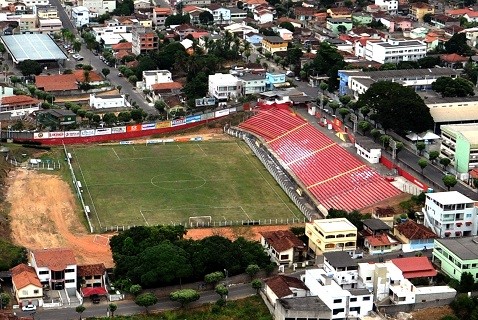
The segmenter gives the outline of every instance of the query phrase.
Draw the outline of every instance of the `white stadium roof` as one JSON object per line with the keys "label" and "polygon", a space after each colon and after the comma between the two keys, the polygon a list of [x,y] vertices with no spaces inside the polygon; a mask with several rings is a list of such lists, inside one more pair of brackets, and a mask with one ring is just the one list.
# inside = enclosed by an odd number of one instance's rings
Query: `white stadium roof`
{"label": "white stadium roof", "polygon": [[47,34],[22,34],[20,35],[11,35],[1,36],[0,39],[4,44],[8,52],[12,57],[13,61],[16,63],[26,60],[44,61],[45,60],[60,60],[68,58],[66,55],[61,49]]}

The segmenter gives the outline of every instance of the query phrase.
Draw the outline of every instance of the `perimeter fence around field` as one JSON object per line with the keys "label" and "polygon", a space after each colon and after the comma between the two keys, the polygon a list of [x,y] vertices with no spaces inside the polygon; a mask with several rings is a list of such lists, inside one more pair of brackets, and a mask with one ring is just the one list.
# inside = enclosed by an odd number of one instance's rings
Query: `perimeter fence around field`
{"label": "perimeter fence around field", "polygon": [[67,150],[65,144],[63,144],[63,148],[65,153],[65,158],[69,167],[72,178],[73,185],[77,195],[79,199],[89,227],[91,233],[95,232],[89,216],[91,212],[89,206],[85,205],[85,203],[82,194],[82,187],[81,183],[77,179],[71,163],[71,155]]}

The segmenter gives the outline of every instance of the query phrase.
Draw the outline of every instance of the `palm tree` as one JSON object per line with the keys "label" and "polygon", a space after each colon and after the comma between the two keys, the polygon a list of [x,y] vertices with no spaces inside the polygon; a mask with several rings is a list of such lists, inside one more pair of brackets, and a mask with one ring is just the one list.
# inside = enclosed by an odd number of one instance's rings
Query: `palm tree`
{"label": "palm tree", "polygon": [[108,308],[111,313],[111,317],[114,317],[114,313],[117,309],[117,305],[114,303],[110,303],[108,307]]}
{"label": "palm tree", "polygon": [[80,318],[79,319],[81,320],[82,319],[81,315],[85,310],[86,308],[82,305],[80,305],[76,307],[75,310],[76,312],[80,314]]}

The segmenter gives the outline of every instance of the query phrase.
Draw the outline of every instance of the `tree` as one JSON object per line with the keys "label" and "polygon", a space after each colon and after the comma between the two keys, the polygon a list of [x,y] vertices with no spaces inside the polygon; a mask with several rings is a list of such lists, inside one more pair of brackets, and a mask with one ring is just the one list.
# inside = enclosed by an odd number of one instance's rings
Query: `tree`
{"label": "tree", "polygon": [[364,118],[368,118],[367,117],[370,113],[371,112],[370,108],[366,107],[368,106],[363,106],[365,107],[361,107],[360,110],[359,108],[360,114],[361,112],[364,117]]}
{"label": "tree", "polygon": [[304,70],[308,72],[308,74],[314,74],[321,75],[325,74],[328,78],[328,89],[331,93],[338,88],[339,84],[339,80],[337,80],[338,70],[344,69],[346,65],[343,57],[334,46],[330,45],[328,42],[323,41],[319,45],[316,56],[312,62],[304,66]]}
{"label": "tree", "polygon": [[114,317],[114,313],[117,309],[117,304],[113,303],[110,303],[108,306],[108,308],[111,313],[111,317]]}
{"label": "tree", "polygon": [[215,288],[215,292],[219,295],[220,295],[221,300],[222,299],[226,296],[228,295],[228,289],[225,285],[221,284],[217,284]]}
{"label": "tree", "polygon": [[407,131],[418,132],[423,132],[429,129],[433,128],[433,119],[428,108],[421,97],[417,94],[413,88],[406,87],[396,82],[380,81],[371,85],[365,93],[360,95],[357,103],[359,108],[368,107],[374,112],[376,121],[380,123],[384,130],[393,129],[397,134],[402,134]]}
{"label": "tree", "polygon": [[332,114],[335,115],[337,109],[339,108],[340,104],[336,101],[332,101],[332,102],[328,104],[328,106],[331,110],[332,108]]}
{"label": "tree", "polygon": [[375,142],[382,134],[383,133],[379,130],[375,128],[376,129],[372,129],[371,132],[370,132],[373,139]]}
{"label": "tree", "polygon": [[2,309],[6,309],[10,302],[10,295],[4,292],[3,292],[1,293],[0,294],[0,305],[4,308]]}
{"label": "tree", "polygon": [[25,60],[18,63],[18,67],[23,75],[25,76],[32,75],[38,75],[42,72],[42,68],[40,64],[36,61],[32,60]]}
{"label": "tree", "polygon": [[416,144],[416,148],[418,152],[419,155],[421,155],[423,151],[424,149],[425,151],[426,145],[423,141],[418,141]]}
{"label": "tree", "polygon": [[447,158],[443,157],[444,158],[440,158],[439,162],[443,167],[444,170],[446,170],[446,169],[451,162],[451,160]]}
{"label": "tree", "polygon": [[455,33],[444,45],[445,49],[448,54],[455,53],[462,55],[469,56],[473,54],[471,47],[467,44],[466,33]]}
{"label": "tree", "polygon": [[292,32],[296,31],[295,30],[295,28],[291,22],[285,21],[279,24],[280,27],[288,30]]}
{"label": "tree", "polygon": [[440,153],[437,151],[430,151],[429,154],[429,159],[432,163],[433,162],[438,158]]}
{"label": "tree", "polygon": [[363,120],[358,123],[358,127],[362,132],[365,136],[367,132],[371,130],[372,126],[368,121]]}
{"label": "tree", "polygon": [[143,121],[145,114],[145,112],[141,109],[134,109],[130,111],[131,117],[131,119],[137,123],[139,123]]}
{"label": "tree", "polygon": [[81,320],[82,318],[81,314],[87,309],[82,305],[80,305],[76,307],[75,310],[80,316],[79,320],[80,319]]}
{"label": "tree", "polygon": [[427,165],[428,165],[428,161],[426,159],[422,158],[418,160],[418,165],[420,166],[422,175],[423,175],[424,170]]}
{"label": "tree", "polygon": [[423,22],[427,23],[431,23],[431,20],[433,16],[433,14],[429,13],[428,13],[424,15],[423,18]]}
{"label": "tree", "polygon": [[453,310],[456,316],[460,319],[470,319],[470,316],[474,308],[476,307],[472,297],[468,297],[468,295],[464,293],[460,294],[458,294],[455,299],[450,305],[450,306]]}
{"label": "tree", "polygon": [[448,77],[439,77],[436,81],[432,83],[432,89],[437,92],[441,93],[442,97],[459,97],[474,96],[474,86],[472,82],[463,78],[459,77],[455,79]]}
{"label": "tree", "polygon": [[220,281],[224,279],[224,275],[223,272],[219,271],[215,272],[213,272],[205,275],[204,278],[204,282],[208,283],[206,284],[211,284],[213,288],[219,281]]}
{"label": "tree", "polygon": [[262,281],[259,279],[254,279],[251,283],[252,288],[256,290],[256,294],[259,294],[259,291],[262,287]]}
{"label": "tree", "polygon": [[350,110],[347,108],[340,108],[338,111],[338,112],[342,119],[342,121],[345,121],[346,116],[349,114],[350,114]]}
{"label": "tree", "polygon": [[199,14],[199,20],[201,24],[208,24],[213,22],[214,20],[214,16],[208,11],[204,11]]}
{"label": "tree", "polygon": [[170,293],[170,300],[179,302],[180,303],[182,308],[186,305],[192,302],[197,301],[200,297],[200,295],[196,290],[192,289],[181,289],[183,290],[178,290]]}
{"label": "tree", "polygon": [[251,264],[246,267],[246,272],[251,278],[251,279],[260,271],[260,267],[256,264]]}
{"label": "tree", "polygon": [[136,297],[141,293],[142,289],[141,285],[137,284],[135,284],[131,286],[129,292],[130,290],[130,293]]}
{"label": "tree", "polygon": [[117,116],[113,113],[111,112],[107,112],[109,113],[105,113],[102,118],[103,122],[104,122],[108,125],[112,125],[116,123],[118,120]]}
{"label": "tree", "polygon": [[348,31],[347,30],[346,26],[341,24],[342,25],[337,26],[337,31],[342,34],[344,34]]}
{"label": "tree", "polygon": [[131,121],[131,113],[127,111],[123,111],[118,114],[118,121],[123,123],[127,123]]}
{"label": "tree", "polygon": [[444,184],[447,188],[448,191],[457,184],[457,180],[455,176],[450,174],[446,174],[442,179],[442,180]]}
{"label": "tree", "polygon": [[105,78],[110,74],[110,69],[108,68],[103,68],[101,71]]}
{"label": "tree", "polygon": [[120,85],[116,86],[116,88],[120,94],[121,92],[122,87],[123,86]]}
{"label": "tree", "polygon": [[145,307],[146,313],[149,313],[149,307],[154,305],[158,302],[158,298],[152,293],[148,292],[149,293],[144,293],[137,296],[135,300],[135,302],[138,306]]}
{"label": "tree", "polygon": [[181,14],[171,15],[166,18],[165,22],[165,26],[168,27],[171,25],[179,25],[186,24],[190,22],[190,17],[188,14],[184,14],[184,16],[181,12]]}

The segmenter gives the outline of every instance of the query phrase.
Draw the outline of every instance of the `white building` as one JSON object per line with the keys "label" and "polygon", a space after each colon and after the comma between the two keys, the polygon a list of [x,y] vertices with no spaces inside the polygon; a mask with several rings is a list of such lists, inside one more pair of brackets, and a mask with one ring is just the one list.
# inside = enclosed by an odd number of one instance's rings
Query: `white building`
{"label": "white building", "polygon": [[332,311],[332,319],[342,319],[366,316],[373,308],[373,295],[369,290],[363,289],[353,289],[347,290],[343,288],[333,280],[333,275],[322,269],[308,269],[302,277],[302,279],[309,290],[311,296],[316,296],[324,302]]}
{"label": "white building", "polygon": [[119,108],[123,108],[127,107],[126,100],[124,95],[110,95],[96,96],[96,94],[90,94],[89,104],[92,108],[96,109]]}
{"label": "white building", "polygon": [[83,6],[72,7],[71,16],[72,20],[75,27],[81,27],[85,25],[89,24],[89,9]]}
{"label": "white building", "polygon": [[100,27],[93,27],[91,33],[95,36],[95,40],[99,42],[102,38],[106,38],[110,35],[116,35],[122,37],[120,38],[125,38],[122,36],[128,33],[131,41],[132,37],[131,31],[132,29],[133,28],[129,25],[110,25],[112,26]]}
{"label": "white building", "polygon": [[279,265],[286,265],[291,266],[295,262],[305,260],[306,250],[306,245],[293,233],[289,230],[279,230],[275,231],[268,231],[260,232],[261,236],[260,242],[270,257],[272,261]]}
{"label": "white building", "polygon": [[424,224],[435,232],[440,238],[449,237],[468,236],[477,235],[477,220],[475,201],[469,198],[457,191],[447,191],[449,192],[427,193],[426,198],[425,206],[422,210],[424,217]]}
{"label": "white building", "polygon": [[254,10],[254,19],[256,22],[257,20],[259,24],[264,24],[270,22],[272,22],[274,19],[273,13],[270,10],[266,9],[262,9],[260,10]]}
{"label": "white building", "polygon": [[173,82],[172,78],[172,74],[170,71],[166,70],[146,70],[148,71],[143,71],[143,84],[142,82],[143,89],[151,90],[152,89],[152,85],[159,83],[166,83]]}
{"label": "white building", "polygon": [[239,96],[241,92],[241,82],[236,76],[229,74],[217,73],[213,75],[209,75],[208,82],[208,92],[211,97],[215,97],[219,101],[226,101],[231,98]]}
{"label": "white building", "polygon": [[383,9],[387,11],[391,14],[396,14],[398,10],[398,0],[375,0],[375,5],[377,5],[381,7]]}
{"label": "white building", "polygon": [[50,0],[25,0],[20,2],[24,3],[27,6],[25,7],[31,8],[35,6],[45,6],[50,4],[49,1]]}
{"label": "white building", "polygon": [[50,249],[44,249],[34,250],[30,252],[30,264],[35,270],[40,281],[43,286],[47,286],[53,290],[61,290],[69,288],[74,288],[76,291],[77,285],[77,263],[72,250],[64,248],[54,248]]}
{"label": "white building", "polygon": [[212,11],[212,14],[214,18],[214,22],[217,23],[221,23],[221,24],[230,22],[231,20],[231,10],[228,8],[221,7]]}
{"label": "white building", "polygon": [[347,252],[343,251],[338,251],[334,252],[327,252],[323,254],[324,260],[323,269],[329,274],[333,274],[333,278],[342,288],[347,289],[352,289],[357,288],[358,280],[358,264]]}
{"label": "white building", "polygon": [[79,0],[78,3],[79,6],[83,6],[87,8],[98,16],[106,13],[114,11],[116,8],[116,1],[114,0]]}
{"label": "white building", "polygon": [[297,278],[283,275],[277,275],[270,278],[265,281],[265,294],[271,304],[275,306],[277,299],[297,297],[306,297],[309,291],[305,284],[301,280]]}
{"label": "white building", "polygon": [[373,61],[380,63],[397,63],[403,61],[416,61],[426,56],[427,45],[424,42],[416,40],[391,40],[391,39],[386,42],[381,42],[367,41],[365,51],[365,56],[366,60]]}
{"label": "white building", "polygon": [[62,23],[60,19],[39,19],[38,21],[39,31],[42,33],[55,33],[60,31],[63,27]]}

